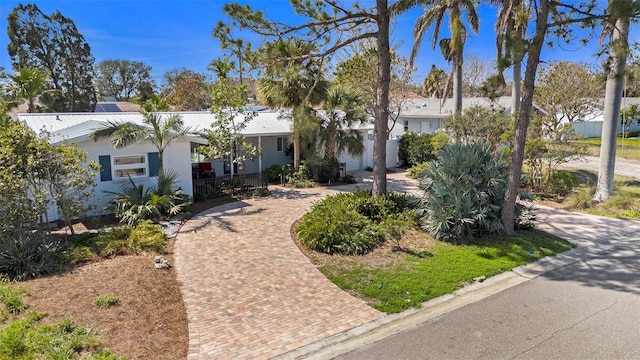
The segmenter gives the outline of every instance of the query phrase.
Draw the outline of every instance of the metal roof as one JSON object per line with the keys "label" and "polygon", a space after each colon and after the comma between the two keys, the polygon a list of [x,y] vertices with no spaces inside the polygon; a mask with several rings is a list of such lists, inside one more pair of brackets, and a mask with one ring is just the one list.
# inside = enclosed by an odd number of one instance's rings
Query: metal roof
{"label": "metal roof", "polygon": [[[92,132],[111,122],[126,122],[143,125],[143,115],[139,113],[132,113],[120,112],[118,113],[40,113],[18,114],[18,119],[37,132],[45,131],[51,134],[52,142],[56,143],[65,140],[78,142],[88,139]],[[282,116],[279,112],[256,112],[254,118],[250,120],[243,132],[246,136],[273,136],[290,134],[292,130],[292,123],[290,119]],[[205,131],[210,128],[215,119],[214,115],[208,112],[168,112],[159,114],[163,116],[168,116],[172,114],[180,114],[186,126],[194,132]],[[242,120],[240,115],[237,120]]]}
{"label": "metal roof", "polygon": [[[441,99],[433,98],[412,98],[406,100],[399,115],[405,118],[441,118],[452,114],[454,109],[454,100],[450,98],[446,99],[443,104]],[[510,113],[511,104],[511,97],[500,97],[494,100],[482,97],[464,97],[462,100],[462,108],[465,109],[477,105],[492,108]]]}

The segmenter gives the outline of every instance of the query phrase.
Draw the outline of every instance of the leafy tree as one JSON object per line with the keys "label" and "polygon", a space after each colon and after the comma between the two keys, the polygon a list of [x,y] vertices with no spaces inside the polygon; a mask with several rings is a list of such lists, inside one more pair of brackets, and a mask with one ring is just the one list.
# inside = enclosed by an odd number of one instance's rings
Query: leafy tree
{"label": "leafy tree", "polygon": [[495,71],[494,63],[486,58],[481,57],[475,54],[470,54],[465,57],[462,70],[463,76],[463,87],[462,92],[465,97],[475,97],[483,95],[482,86]]}
{"label": "leafy tree", "polygon": [[35,102],[38,97],[45,93],[50,91],[46,90],[48,83],[46,74],[37,68],[32,68],[22,67],[17,70],[15,74],[9,77],[11,81],[8,88],[9,96],[16,100],[18,103],[22,103],[26,102],[28,105],[28,112],[31,113],[38,111]]}
{"label": "leafy tree", "polygon": [[438,43],[440,35],[440,26],[445,15],[449,14],[449,26],[451,37],[442,39],[439,44],[445,59],[452,64],[454,109],[456,113],[462,110],[462,73],[464,44],[467,37],[467,29],[463,21],[463,13],[466,13],[466,17],[471,30],[477,33],[479,28],[479,22],[477,14],[475,10],[476,1],[468,0],[422,0],[417,2],[424,6],[425,10],[423,14],[417,19],[414,28],[414,33],[415,39],[410,60],[412,64],[418,52],[427,29],[434,25],[434,30],[432,40],[432,45],[434,49]]}
{"label": "leafy tree", "polygon": [[503,141],[504,134],[509,130],[509,117],[502,112],[496,111],[483,106],[475,105],[464,110],[460,117],[450,116],[446,122],[446,128],[456,142],[464,144],[473,144],[484,143],[489,144],[496,153],[499,146]]}
{"label": "leafy tree", "polygon": [[260,150],[255,145],[246,142],[246,138],[242,133],[250,120],[254,117],[254,113],[249,111],[245,108],[247,100],[247,88],[241,84],[233,85],[231,79],[227,77],[225,72],[221,71],[218,75],[218,80],[212,85],[212,104],[211,111],[215,117],[210,129],[202,135],[208,140],[206,145],[200,147],[199,151],[211,159],[227,160],[232,164],[238,164],[239,169],[243,169],[246,160],[255,159],[259,154]]}
{"label": "leafy tree", "polygon": [[425,133],[423,134],[411,132],[406,132],[400,139],[399,143],[398,156],[399,158],[406,166],[411,167],[416,166],[435,159],[434,147],[431,141],[434,135]]}
{"label": "leafy tree", "polygon": [[624,96],[631,97],[640,97],[640,60],[636,58],[634,61],[629,62],[626,66],[626,80],[624,92]]}
{"label": "leafy tree", "polygon": [[152,95],[154,83],[150,76],[151,66],[146,65],[142,62],[118,59],[111,59],[100,62],[97,66],[97,71],[96,88],[99,95],[103,98],[113,98],[117,101],[128,101],[137,96],[143,99],[147,98]]}
{"label": "leafy tree", "polygon": [[316,138],[319,144],[324,147],[324,157],[327,161],[336,159],[339,154],[345,151],[351,155],[357,156],[362,155],[364,148],[362,134],[353,126],[366,121],[367,114],[364,110],[362,99],[356,94],[347,90],[337,88],[333,88],[329,92],[322,110],[316,111],[317,115],[322,121],[318,129]]}
{"label": "leafy tree", "polygon": [[620,112],[624,80],[626,58],[629,51],[628,38],[629,34],[630,20],[640,12],[640,1],[620,1],[608,0],[608,11],[611,15],[610,21],[605,24],[603,35],[608,36],[610,40],[609,58],[605,67],[607,76],[606,82],[604,116],[600,154],[600,160],[597,185],[593,200],[597,202],[606,201],[614,192],[614,176],[618,117]]}
{"label": "leafy tree", "polygon": [[[137,124],[126,122],[110,122],[100,129],[93,132],[91,136],[94,141],[104,138],[110,138],[113,146],[117,149],[123,148],[135,143],[143,143],[148,142],[155,146],[158,151],[159,163],[159,178],[164,176],[164,150],[174,141],[183,138],[191,132],[190,128],[184,125],[184,122],[179,114],[160,114],[156,112],[159,106],[151,100],[147,106],[143,106],[142,113],[144,117],[143,124]],[[163,104],[161,98],[156,98],[156,102]]]}
{"label": "leafy tree", "polygon": [[429,72],[425,78],[423,82],[422,89],[422,94],[427,97],[432,98],[444,98],[450,95],[450,90],[448,87],[445,92],[445,87],[447,87],[447,75],[444,69],[439,68],[433,63]]}
{"label": "leafy tree", "polygon": [[640,121],[640,106],[637,104],[632,104],[634,105],[629,105],[629,106],[620,110],[620,116],[621,124],[625,126],[626,126],[633,123],[633,121]]}
{"label": "leafy tree", "polygon": [[549,115],[550,119],[547,123],[556,128],[563,124],[582,120],[587,115],[596,110],[600,92],[597,78],[586,65],[569,62],[552,62],[541,69],[535,90],[534,99],[537,105],[541,106]]}
{"label": "leafy tree", "polygon": [[[277,62],[315,58],[322,59],[343,50],[348,46],[364,39],[376,39],[377,58],[376,65],[376,87],[374,107],[374,148],[373,195],[377,196],[386,193],[386,141],[388,136],[389,102],[389,89],[391,78],[391,53],[389,33],[392,16],[406,10],[416,4],[406,4],[401,0],[390,5],[387,0],[376,0],[375,5],[367,9],[355,3],[349,9],[332,1],[320,2],[304,2],[290,0],[292,9],[304,18],[292,25],[272,22],[265,18],[264,12],[256,11],[249,6],[233,3],[225,4],[223,10],[229,16],[232,26],[242,30],[248,30],[269,39],[281,39],[298,38],[317,45],[320,50],[297,56],[272,59]],[[310,51],[316,47],[309,47]]]}
{"label": "leafy tree", "polygon": [[[296,169],[300,166],[301,152],[301,140],[303,121],[308,106],[318,105],[324,101],[330,83],[321,77],[322,62],[311,59],[306,61],[298,60],[292,60],[285,63],[268,64],[265,70],[265,77],[259,79],[257,85],[258,95],[267,105],[283,108],[292,108],[291,113],[293,120],[294,142],[294,165]],[[270,57],[291,57],[300,56],[311,51],[312,44],[299,41],[278,41],[266,44],[262,50]]]}
{"label": "leafy tree", "polygon": [[95,172],[98,166],[95,162],[86,162],[86,153],[79,151],[75,145],[51,145],[45,133],[40,137],[21,123],[4,118],[0,127],[0,161],[3,165],[0,169],[0,233],[10,229],[19,230],[36,226],[43,220],[48,223],[47,210],[54,202],[62,214],[62,218],[73,233],[70,221],[81,216],[87,211],[87,201],[93,194],[92,190],[95,183]]}
{"label": "leafy tree", "polygon": [[176,68],[165,73],[165,84],[162,92],[171,106],[178,111],[187,111],[202,110],[207,108],[211,105],[211,101],[209,85],[207,84],[205,75],[193,71],[185,68]]}
{"label": "leafy tree", "polygon": [[23,5],[19,4],[9,16],[8,21],[9,25],[7,30],[9,38],[8,50],[14,69],[27,68],[39,68],[48,73],[50,82],[55,91],[44,95],[42,101],[51,110],[60,112],[71,111],[93,111],[97,99],[93,82],[94,71],[93,67],[94,61],[90,48],[71,19],[65,17],[58,11],[50,15],[46,15],[34,4]]}

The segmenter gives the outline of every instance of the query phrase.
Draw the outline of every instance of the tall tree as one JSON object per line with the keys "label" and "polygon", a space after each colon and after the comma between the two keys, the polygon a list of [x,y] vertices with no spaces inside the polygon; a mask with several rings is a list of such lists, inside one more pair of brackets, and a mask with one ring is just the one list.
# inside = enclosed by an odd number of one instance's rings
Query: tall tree
{"label": "tall tree", "polygon": [[164,151],[173,141],[181,139],[188,135],[191,131],[190,127],[185,126],[180,114],[160,114],[154,111],[158,111],[158,104],[163,104],[162,100],[155,100],[157,102],[143,107],[141,111],[144,117],[143,124],[136,124],[128,122],[110,122],[102,128],[93,132],[91,136],[94,141],[104,138],[110,138],[113,146],[117,149],[122,148],[137,143],[150,143],[155,146],[158,151],[159,164],[158,171],[159,177],[164,177],[165,173],[164,168]]}
{"label": "tall tree", "polygon": [[444,56],[452,64],[454,108],[456,112],[462,111],[462,83],[464,55],[463,54],[465,41],[468,35],[467,28],[462,20],[464,14],[472,31],[477,33],[479,28],[479,20],[475,8],[476,2],[472,0],[420,0],[414,2],[422,5],[425,9],[424,13],[417,18],[414,28],[414,33],[415,39],[410,60],[413,62],[421,46],[424,35],[433,24],[434,28],[432,39],[432,46],[435,48],[440,37],[440,29],[444,16],[449,15],[449,28],[451,37],[442,39],[439,43]]}
{"label": "tall tree", "polygon": [[97,66],[96,90],[101,98],[112,98],[118,101],[130,101],[134,96],[146,97],[150,96],[148,89],[153,89],[154,83],[150,76],[151,66],[146,65],[142,62],[119,59],[111,59],[100,62]]}
{"label": "tall tree", "polygon": [[[330,83],[320,75],[323,63],[314,59],[306,60],[291,60],[285,63],[280,62],[266,66],[265,77],[258,80],[257,87],[258,95],[267,105],[283,108],[291,108],[291,115],[293,119],[294,145],[294,168],[299,168],[301,156],[301,133],[306,111],[306,107],[320,104],[324,101]],[[289,58],[303,55],[312,51],[312,44],[297,40],[292,41],[276,41],[265,45],[262,50],[266,53],[268,58],[274,57]]]}
{"label": "tall tree", "polygon": [[599,202],[606,201],[614,192],[614,178],[617,130],[624,82],[626,57],[629,51],[628,41],[630,21],[632,14],[640,9],[640,1],[622,1],[608,0],[608,10],[611,15],[610,22],[605,24],[603,33],[610,38],[609,59],[606,66],[607,79],[606,83],[604,116],[600,154],[600,160],[597,185],[593,200]]}
{"label": "tall tree", "polygon": [[162,92],[171,106],[178,111],[196,111],[206,109],[211,105],[211,99],[209,86],[204,75],[185,68],[176,68],[165,73],[165,84]]}
{"label": "tall tree", "polygon": [[498,86],[503,86],[505,82],[503,75],[505,69],[512,66],[512,83],[511,94],[512,98],[511,109],[514,116],[519,112],[521,100],[522,64],[526,51],[527,45],[525,38],[525,34],[530,15],[530,9],[527,5],[527,1],[519,0],[492,0],[492,2],[501,5],[495,27],[497,35],[496,39],[498,74],[495,80]]}
{"label": "tall tree", "polygon": [[490,60],[471,53],[465,57],[462,70],[463,76],[463,88],[462,92],[464,97],[475,97],[482,96],[482,86],[491,75],[495,73],[495,64]]}
{"label": "tall tree", "polygon": [[[316,52],[305,54],[295,58],[300,60],[314,57],[322,58],[343,50],[349,45],[364,39],[375,38],[378,58],[376,69],[376,99],[374,109],[374,148],[373,195],[380,195],[386,193],[386,142],[388,135],[387,123],[389,116],[389,85],[391,77],[391,52],[389,34],[392,15],[399,13],[411,6],[398,6],[402,1],[395,2],[390,6],[388,0],[376,0],[375,5],[368,9],[355,3],[348,9],[333,1],[305,2],[290,0],[291,8],[304,19],[297,19],[296,26],[272,22],[265,18],[264,12],[256,11],[249,6],[245,6],[235,3],[226,4],[223,9],[230,18],[233,26],[271,39],[297,37],[322,47]],[[353,29],[362,30],[353,34]],[[274,59],[285,61],[292,59]]]}
{"label": "tall tree", "polygon": [[438,98],[438,99],[447,97],[450,93],[449,89],[445,89],[448,83],[447,80],[447,75],[444,69],[439,68],[433,63],[429,72],[423,81],[422,90],[423,95],[430,98]]}
{"label": "tall tree", "polygon": [[9,16],[7,30],[9,38],[8,50],[14,69],[18,69],[23,67],[40,68],[49,74],[52,87],[56,91],[43,96],[43,103],[52,110],[60,112],[73,111],[92,111],[97,100],[96,93],[93,83],[94,69],[94,60],[89,46],[71,19],[64,17],[59,11],[49,15],[43,14],[34,3],[25,5],[19,4]]}

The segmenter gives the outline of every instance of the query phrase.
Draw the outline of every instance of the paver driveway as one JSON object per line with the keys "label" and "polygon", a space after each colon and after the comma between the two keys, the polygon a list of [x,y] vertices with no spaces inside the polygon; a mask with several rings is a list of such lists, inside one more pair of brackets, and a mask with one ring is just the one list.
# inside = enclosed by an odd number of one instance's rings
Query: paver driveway
{"label": "paver driveway", "polygon": [[[308,210],[313,202],[339,190],[354,189],[354,186],[338,188],[319,188],[299,190],[278,188],[272,189],[272,196],[231,203],[211,209],[190,219],[181,229],[175,245],[175,263],[189,320],[189,359],[270,358],[374,320],[384,315],[341,290],[323,276],[293,243],[290,234],[291,225]],[[396,182],[392,189],[410,191],[415,189],[415,182],[406,179],[402,173],[390,175]],[[368,187],[369,181],[360,179],[359,188]]]}

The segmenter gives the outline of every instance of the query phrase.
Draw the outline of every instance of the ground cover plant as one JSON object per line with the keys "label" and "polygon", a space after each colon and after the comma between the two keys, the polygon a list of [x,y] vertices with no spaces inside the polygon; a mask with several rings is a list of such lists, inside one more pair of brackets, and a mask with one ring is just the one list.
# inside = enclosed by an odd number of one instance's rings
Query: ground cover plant
{"label": "ground cover plant", "polygon": [[28,306],[21,300],[25,292],[6,282],[1,282],[0,287],[0,300],[3,317],[0,329],[0,358],[7,359],[32,359],[36,358],[53,359],[78,359],[113,360],[124,359],[103,346],[97,333],[87,328],[79,326],[76,322],[68,318],[49,324],[43,321],[49,315],[45,313],[32,311],[25,312]]}
{"label": "ground cover plant", "polygon": [[[640,160],[640,138],[617,138],[616,157],[634,160]],[[576,140],[576,142],[586,145],[587,151],[589,155],[599,157],[600,151],[601,142],[601,138],[590,138],[586,139]]]}

